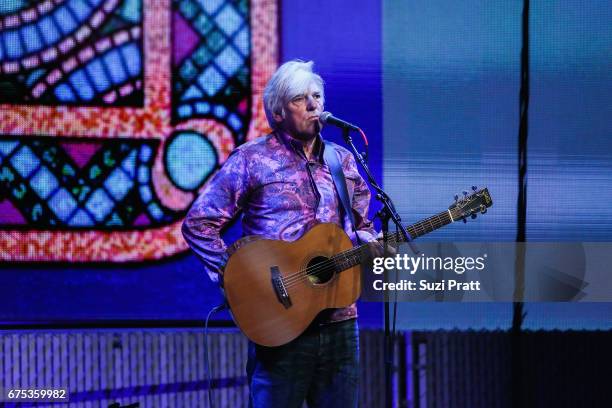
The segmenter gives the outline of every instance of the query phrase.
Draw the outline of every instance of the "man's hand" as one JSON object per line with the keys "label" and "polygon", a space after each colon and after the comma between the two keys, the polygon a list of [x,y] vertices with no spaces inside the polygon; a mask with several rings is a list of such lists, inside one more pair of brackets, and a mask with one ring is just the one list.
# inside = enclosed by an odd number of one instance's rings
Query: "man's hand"
{"label": "man's hand", "polygon": [[391,256],[391,257],[395,256],[396,252],[397,252],[396,248],[388,244],[386,254],[382,242],[382,237],[383,237],[382,233],[378,233],[377,239],[367,242],[369,256],[373,258],[376,257]]}
{"label": "man's hand", "polygon": [[[387,249],[385,253],[384,248],[384,246],[382,242],[383,237],[383,233],[381,232],[380,232],[377,237],[378,242],[381,248],[381,255],[376,255],[378,256],[382,256],[393,257],[397,254],[397,249],[395,245],[394,247],[394,243],[389,242],[387,245]],[[395,243],[396,246],[398,244],[396,243]]]}
{"label": "man's hand", "polygon": [[376,240],[374,240],[367,243],[369,255],[373,258],[376,257],[380,257],[384,256],[384,249],[382,244]]}

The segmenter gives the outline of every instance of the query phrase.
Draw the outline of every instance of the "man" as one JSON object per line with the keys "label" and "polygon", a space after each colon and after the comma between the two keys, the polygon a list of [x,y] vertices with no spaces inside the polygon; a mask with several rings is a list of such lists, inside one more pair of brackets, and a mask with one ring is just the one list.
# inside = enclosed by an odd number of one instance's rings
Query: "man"
{"label": "man", "polygon": [[[226,246],[220,236],[221,229],[241,211],[244,215],[242,223],[244,234],[277,240],[296,241],[317,223],[334,223],[343,227],[355,244],[356,238],[347,216],[341,210],[342,204],[336,192],[330,171],[323,159],[324,143],[320,135],[321,127],[318,116],[323,112],[324,98],[323,79],[312,70],[313,63],[295,60],[285,63],[274,74],[264,90],[264,108],[273,132],[236,148],[193,205],[183,225],[183,233],[186,240],[204,264],[212,280],[222,282],[223,268],[227,260]],[[250,390],[250,405],[258,407],[301,407],[305,399],[310,407],[355,407],[358,400],[359,354],[356,306],[352,305],[346,308],[326,310],[319,315],[305,333],[286,345],[272,348],[250,344],[247,368]],[[370,194],[366,184],[358,172],[354,158],[348,150],[334,145],[346,179],[357,231],[362,242],[374,241],[375,233],[367,216]]]}

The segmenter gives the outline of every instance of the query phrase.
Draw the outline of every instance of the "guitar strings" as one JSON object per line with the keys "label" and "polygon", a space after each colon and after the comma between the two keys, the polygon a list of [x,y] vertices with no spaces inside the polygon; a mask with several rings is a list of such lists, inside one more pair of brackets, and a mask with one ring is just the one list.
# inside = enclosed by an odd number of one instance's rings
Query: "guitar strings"
{"label": "guitar strings", "polygon": [[[312,267],[308,267],[292,274],[290,274],[283,278],[283,283],[285,284],[285,288],[289,288],[293,286],[297,283],[311,276],[317,276],[321,272],[333,272],[339,264],[336,262],[339,258],[343,258],[347,261],[353,257],[359,258],[367,248],[367,244],[335,255],[331,257],[327,260],[317,264]],[[447,212],[430,217],[416,224],[407,228],[412,237],[417,237],[423,235],[451,222]],[[394,245],[397,239],[403,240],[403,236],[398,232],[390,234],[389,239]],[[429,223],[432,227],[430,230],[424,226]]]}
{"label": "guitar strings", "polygon": [[[333,272],[338,269],[343,270],[348,268],[342,266],[346,261],[350,264],[356,265],[355,261],[359,260],[362,256],[367,254],[368,250],[368,244],[363,245],[333,256],[324,261],[317,264],[312,267],[308,267],[286,277],[283,280],[286,290],[294,286],[299,282],[313,276],[317,276],[322,272]],[[389,243],[394,246],[399,234],[395,233],[389,237]]]}
{"label": "guitar strings", "polygon": [[[361,259],[369,245],[365,244],[358,247],[353,248],[335,255],[311,267],[307,267],[281,278],[286,290],[311,276],[317,276],[322,272],[333,272],[343,264],[336,261],[342,262],[341,258],[348,262],[351,258]],[[449,219],[447,211],[430,217],[407,228],[410,235],[414,238],[423,235],[451,222],[456,217]],[[389,235],[389,240],[390,244],[395,245],[398,239],[403,242],[403,237],[398,231]],[[432,228],[428,230],[424,225],[430,224]],[[341,271],[348,268],[344,268],[339,270]]]}
{"label": "guitar strings", "polygon": [[[355,248],[344,253],[333,256],[324,261],[319,263],[312,267],[308,267],[290,275],[282,280],[286,289],[289,289],[301,281],[307,279],[312,276],[318,276],[323,272],[335,272],[343,261],[350,261],[351,258],[359,259],[360,255],[365,254],[366,244],[362,247]],[[356,253],[361,252],[361,254]]]}
{"label": "guitar strings", "polygon": [[[338,266],[342,267],[341,271],[349,267],[343,267],[336,262],[338,258],[342,258],[346,261],[353,257],[360,258],[367,246],[367,244],[335,255],[327,260],[315,265],[316,266],[306,268],[282,278],[283,283],[287,289],[310,276],[316,276],[321,272],[333,271]],[[448,212],[443,212],[428,218],[407,228],[410,235],[414,238],[425,234],[463,217],[457,213],[459,209],[455,208],[450,210],[450,217],[448,217]],[[389,239],[394,245],[397,239],[403,240],[403,236],[398,232],[389,235]],[[425,227],[429,222],[431,229]]]}
{"label": "guitar strings", "polygon": [[[343,267],[337,263],[338,257],[343,257],[346,262],[352,257],[356,257],[355,261],[359,259],[363,251],[367,248],[367,244],[335,255],[324,261],[311,267],[306,268],[281,278],[286,290],[311,276],[316,276],[322,271],[326,272],[330,271],[333,272],[339,266],[341,267],[340,272],[350,267]],[[466,218],[465,212],[461,213],[460,208],[456,207],[430,217],[407,228],[407,230],[413,239],[414,238],[426,234],[454,221]],[[403,236],[397,232],[390,235],[389,239],[394,245],[397,239],[403,240]],[[426,228],[427,223],[431,224],[431,229]]]}

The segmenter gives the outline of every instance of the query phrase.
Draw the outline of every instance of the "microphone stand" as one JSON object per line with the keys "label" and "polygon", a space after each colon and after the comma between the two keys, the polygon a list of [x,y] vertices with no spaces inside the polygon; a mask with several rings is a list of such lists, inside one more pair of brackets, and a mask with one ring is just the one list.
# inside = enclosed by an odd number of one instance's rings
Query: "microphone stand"
{"label": "microphone stand", "polygon": [[[343,127],[342,131],[344,140],[351,148],[357,161],[359,162],[367,177],[369,183],[376,192],[376,199],[384,205],[377,214],[382,223],[383,242],[385,253],[387,252],[389,235],[388,232],[389,220],[392,220],[414,253],[418,253],[418,250],[413,246],[411,237],[401,222],[401,218],[397,212],[391,199],[375,180],[368,167],[363,157],[358,151],[353,143],[349,128]],[[385,290],[385,307],[384,311],[385,321],[384,325],[385,335],[385,373],[386,401],[385,406],[389,408],[393,407],[393,383],[392,379],[393,373],[394,349],[393,339],[390,328],[390,312],[389,293]],[[384,275],[385,281],[388,282],[389,272],[385,268]]]}

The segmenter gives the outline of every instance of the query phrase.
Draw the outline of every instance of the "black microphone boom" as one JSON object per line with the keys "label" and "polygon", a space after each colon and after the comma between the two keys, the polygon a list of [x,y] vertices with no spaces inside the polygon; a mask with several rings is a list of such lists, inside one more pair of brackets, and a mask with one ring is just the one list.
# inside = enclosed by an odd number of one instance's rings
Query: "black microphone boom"
{"label": "black microphone boom", "polygon": [[329,112],[325,111],[319,117],[320,122],[331,125],[336,126],[340,128],[358,131],[360,130],[360,128],[350,123],[335,117]]}

